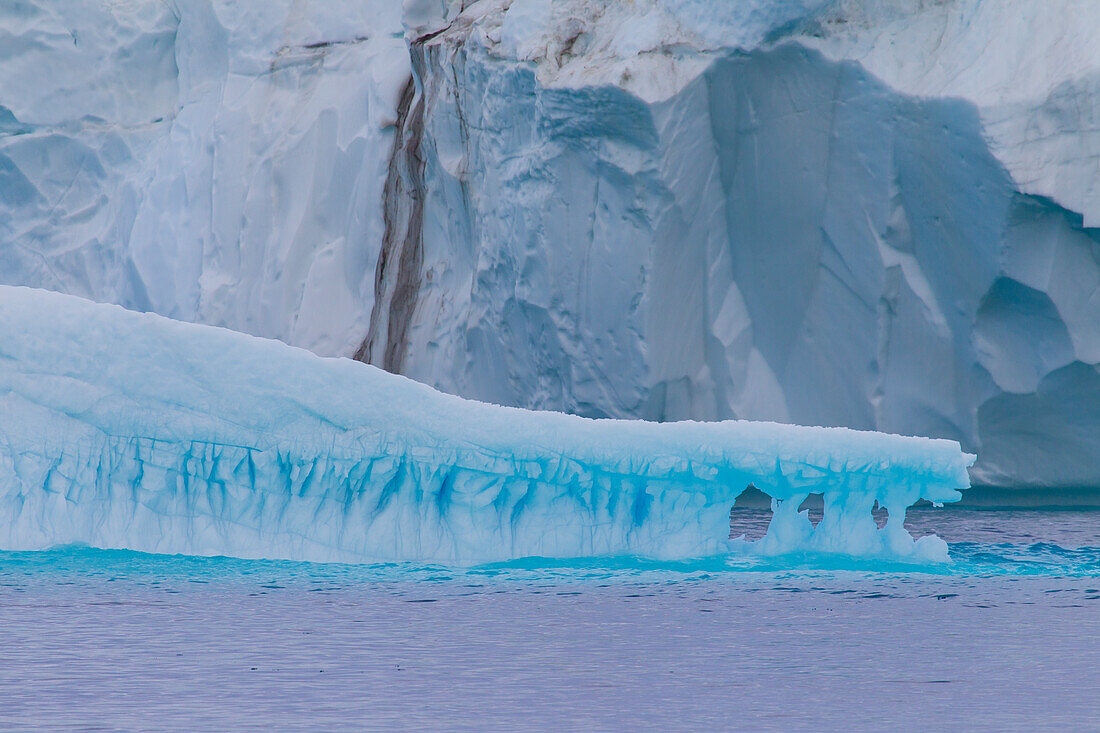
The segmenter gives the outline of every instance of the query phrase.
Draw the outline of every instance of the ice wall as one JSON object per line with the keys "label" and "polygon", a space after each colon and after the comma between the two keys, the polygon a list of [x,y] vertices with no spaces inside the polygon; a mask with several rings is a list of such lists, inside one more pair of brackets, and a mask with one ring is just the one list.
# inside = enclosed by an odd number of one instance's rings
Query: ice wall
{"label": "ice wall", "polygon": [[350,353],[366,331],[373,300],[373,274],[384,227],[382,202],[399,96],[410,74],[398,3],[192,0],[125,2],[29,0],[0,6],[0,283],[39,286],[277,338],[327,354]]}
{"label": "ice wall", "polygon": [[428,26],[411,47],[424,97],[422,266],[401,372],[477,399],[599,416],[714,419],[738,417],[951,437],[977,453],[976,482],[1018,488],[1100,486],[1100,404],[1092,397],[1100,376],[1100,236],[1094,228],[1100,164],[1096,139],[1100,62],[1085,39],[1100,32],[1100,13],[1093,4],[963,1],[944,3],[738,3],[719,13],[709,2],[481,2]]}
{"label": "ice wall", "polygon": [[[952,442],[853,431],[743,422],[656,424],[533,412],[468,401],[348,359],[326,359],[285,344],[39,290],[0,287],[0,549],[34,549],[73,543],[167,553],[215,554],[309,560],[479,562],[530,556],[567,557],[619,555],[680,559],[730,552],[728,511],[750,481],[777,499],[772,532],[753,550],[771,553],[808,549],[862,556],[946,560],[946,545],[932,536],[914,542],[902,526],[906,507],[918,500],[955,501],[968,483],[966,468],[973,459]],[[796,508],[811,491],[825,494],[827,515],[814,532]],[[890,510],[890,524],[877,531],[870,512],[876,501]]]}
{"label": "ice wall", "polygon": [[1055,503],[1068,487],[1100,487],[1100,68],[1100,8],[1090,0],[737,0],[519,0],[224,1],[98,3],[33,0],[0,7],[0,282],[46,287],[275,338],[328,355],[351,355],[465,397],[518,406],[615,417],[773,420],[945,437],[980,455],[972,474],[976,483],[1047,491]]}

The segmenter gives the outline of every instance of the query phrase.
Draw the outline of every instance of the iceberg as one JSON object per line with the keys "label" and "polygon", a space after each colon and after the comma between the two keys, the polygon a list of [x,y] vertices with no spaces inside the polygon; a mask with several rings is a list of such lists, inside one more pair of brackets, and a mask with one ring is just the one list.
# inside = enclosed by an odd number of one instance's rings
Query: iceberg
{"label": "iceberg", "polygon": [[[466,400],[347,358],[325,358],[280,342],[36,289],[0,286],[0,548],[21,551],[70,544],[154,552],[323,561],[414,561],[465,565],[525,557],[635,556],[658,559],[684,559],[747,551],[774,554],[804,550],[920,560],[946,560],[946,544],[933,536],[914,541],[902,526],[907,507],[921,499],[939,503],[959,500],[972,459],[954,442],[834,428],[816,428],[741,421],[660,423],[583,417],[497,406]],[[727,540],[733,500],[750,484],[773,497],[772,527],[758,544]],[[811,493],[824,494],[825,516],[815,529],[797,507]],[[887,526],[878,530],[870,513],[875,501],[890,512]]]}

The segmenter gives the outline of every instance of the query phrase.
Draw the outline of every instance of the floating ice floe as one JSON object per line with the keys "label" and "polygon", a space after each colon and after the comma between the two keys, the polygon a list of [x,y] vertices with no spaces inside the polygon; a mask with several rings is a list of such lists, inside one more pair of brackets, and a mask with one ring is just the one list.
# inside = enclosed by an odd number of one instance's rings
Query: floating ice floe
{"label": "floating ice floe", "polygon": [[[324,358],[282,343],[39,290],[0,286],[0,549],[27,550],[74,544],[155,552],[329,561],[413,561],[471,564],[523,557],[634,556],[675,560],[746,551],[773,554],[806,551],[921,560],[946,560],[947,545],[933,536],[914,541],[902,526],[906,508],[921,499],[939,503],[959,500],[973,459],[954,442],[856,431],[740,421],[663,423],[587,418],[471,402],[352,360]],[[756,544],[728,540],[730,506],[750,482],[773,498],[774,518],[766,536]],[[815,529],[797,507],[809,493],[823,493],[826,514]],[[870,513],[875,502],[889,510],[889,523],[878,530]]]}

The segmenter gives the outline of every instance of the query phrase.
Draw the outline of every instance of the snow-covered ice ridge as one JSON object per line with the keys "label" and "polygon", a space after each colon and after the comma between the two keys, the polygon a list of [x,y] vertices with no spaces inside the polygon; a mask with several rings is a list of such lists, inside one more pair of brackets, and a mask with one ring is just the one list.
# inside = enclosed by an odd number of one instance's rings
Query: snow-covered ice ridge
{"label": "snow-covered ice ridge", "polygon": [[[277,342],[40,290],[0,286],[0,548],[23,550],[75,543],[154,552],[333,561],[425,561],[464,564],[531,556],[566,557],[628,555],[665,559],[690,558],[746,549],[727,540],[731,504],[750,482],[779,500],[772,529],[752,551],[774,553],[802,550],[930,560],[946,560],[946,545],[932,536],[914,542],[901,525],[907,507],[921,498],[936,502],[956,501],[968,483],[969,457],[953,442],[856,431],[747,422],[669,423],[593,419],[495,406],[454,397],[352,360],[326,358]],[[815,531],[794,510],[810,492],[824,493],[827,514]],[[876,500],[890,511],[889,524],[877,531],[870,510]]]}
{"label": "snow-covered ice ridge", "polygon": [[1092,0],[568,0],[134,0],[124,3],[29,0],[0,8],[0,283],[43,287],[281,340],[327,356],[352,355],[454,394],[500,404],[602,417],[715,420],[741,418],[944,437],[977,454],[974,483],[1048,491],[1100,485],[1100,59],[1100,4]]}

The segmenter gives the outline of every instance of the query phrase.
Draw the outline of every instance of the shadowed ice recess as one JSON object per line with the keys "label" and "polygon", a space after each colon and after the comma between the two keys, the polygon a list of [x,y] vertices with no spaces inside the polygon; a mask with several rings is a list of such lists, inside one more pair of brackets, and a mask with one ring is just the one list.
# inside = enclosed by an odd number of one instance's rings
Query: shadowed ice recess
{"label": "shadowed ice recess", "polygon": [[[932,534],[915,541],[904,526],[907,508],[921,499],[936,503],[957,501],[968,484],[967,468],[974,460],[953,442],[831,428],[811,428],[739,421],[664,423],[592,419],[473,403],[351,360],[322,358],[285,344],[42,291],[2,286],[0,300],[0,550],[37,550],[73,544],[156,553],[343,562],[400,562],[472,565],[532,558],[632,558],[642,561],[683,561],[704,558],[827,556],[923,563],[948,561],[948,545]],[[730,507],[749,483],[771,496],[774,513],[760,541],[729,540]],[[823,495],[824,515],[815,527],[799,506],[811,493]],[[876,503],[890,514],[881,530],[871,514]]]}

